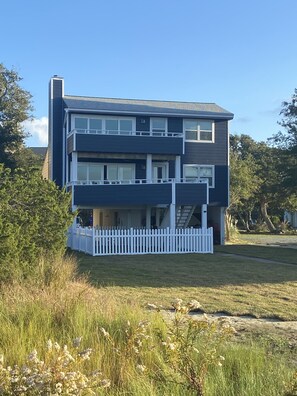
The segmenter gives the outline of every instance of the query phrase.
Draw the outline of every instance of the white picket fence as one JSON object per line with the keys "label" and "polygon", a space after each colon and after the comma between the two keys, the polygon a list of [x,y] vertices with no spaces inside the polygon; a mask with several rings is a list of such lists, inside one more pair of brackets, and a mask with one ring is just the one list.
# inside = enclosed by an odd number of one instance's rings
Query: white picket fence
{"label": "white picket fence", "polygon": [[163,229],[137,229],[133,228],[127,229],[100,229],[79,227],[75,228],[71,227],[69,231],[68,236],[68,247],[74,250],[81,251],[94,256],[113,255],[161,254],[180,253],[213,253],[213,228],[203,228],[171,229],[167,228]]}

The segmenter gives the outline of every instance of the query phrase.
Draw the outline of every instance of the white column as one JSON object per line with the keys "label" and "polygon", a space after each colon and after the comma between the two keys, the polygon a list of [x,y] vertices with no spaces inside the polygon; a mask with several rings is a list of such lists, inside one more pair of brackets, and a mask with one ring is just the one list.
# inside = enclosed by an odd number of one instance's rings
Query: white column
{"label": "white column", "polygon": [[146,228],[149,229],[151,228],[151,208],[152,207],[148,206],[146,208]]}
{"label": "white column", "polygon": [[77,165],[78,159],[77,152],[72,152],[71,170],[71,181],[77,181]]}
{"label": "white column", "polygon": [[203,204],[201,208],[201,227],[203,228],[207,228],[207,205],[205,204]]}
{"label": "white column", "polygon": [[176,227],[176,185],[174,181],[172,184],[172,201],[170,205],[170,229],[175,229]]}
{"label": "white column", "polygon": [[148,183],[152,183],[152,154],[147,154],[146,163],[146,178]]}
{"label": "white column", "polygon": [[175,178],[176,182],[179,182],[181,177],[181,158],[180,156],[176,156],[175,163]]}

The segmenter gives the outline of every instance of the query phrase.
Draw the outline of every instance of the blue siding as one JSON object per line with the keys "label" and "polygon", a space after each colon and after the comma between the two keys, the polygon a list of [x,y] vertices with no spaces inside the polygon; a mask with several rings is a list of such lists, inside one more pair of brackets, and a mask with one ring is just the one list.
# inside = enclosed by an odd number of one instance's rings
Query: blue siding
{"label": "blue siding", "polygon": [[138,136],[124,136],[108,135],[76,134],[76,150],[86,152],[111,153],[121,153],[144,154],[148,153],[155,154],[164,154],[181,155],[183,148],[183,138]]}
{"label": "blue siding", "polygon": [[131,205],[137,205],[135,206],[146,205],[169,204],[171,201],[171,184],[164,184],[148,185],[142,184],[144,185],[116,185],[84,186],[74,186],[74,204],[81,206],[91,206],[95,207],[120,205],[118,206]]}
{"label": "blue siding", "polygon": [[52,179],[61,187],[63,183],[63,134],[63,110],[62,87],[63,81],[55,78],[53,81],[53,93],[52,91],[53,99],[53,105],[52,109],[53,113],[53,121],[52,154],[52,167],[53,165]]}
{"label": "blue siding", "polygon": [[199,184],[189,184],[180,183],[176,184],[176,204],[179,205],[198,205],[207,204],[207,185],[203,183]]}
{"label": "blue siding", "polygon": [[[74,186],[74,204],[80,206],[100,207],[103,206],[125,206],[129,205],[133,206],[154,205],[169,205],[172,201],[172,184],[163,184],[113,185],[102,185]],[[201,205],[207,203],[207,197],[206,184],[184,184],[180,183],[176,185],[176,205]]]}
{"label": "blue siding", "polygon": [[221,166],[217,165],[215,168],[215,188],[210,188],[209,191],[209,204],[212,206],[218,206],[227,207],[229,204],[229,188],[228,181],[229,167],[227,166]]}

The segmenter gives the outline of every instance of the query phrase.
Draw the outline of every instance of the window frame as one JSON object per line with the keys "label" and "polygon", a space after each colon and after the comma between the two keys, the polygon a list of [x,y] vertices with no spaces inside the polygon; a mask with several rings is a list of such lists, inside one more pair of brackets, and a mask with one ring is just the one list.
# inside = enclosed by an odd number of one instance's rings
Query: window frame
{"label": "window frame", "polygon": [[[183,178],[185,179],[190,178],[185,175],[186,171],[186,167],[187,168],[193,167],[198,168],[198,175],[197,179],[200,180],[206,179],[204,178],[206,177],[201,177],[199,173],[200,173],[200,168],[208,168],[212,169],[212,182],[211,186],[208,182],[209,188],[215,188],[215,165],[203,164],[184,164],[183,167]],[[194,177],[193,178],[194,180]]]}
{"label": "window frame", "polygon": [[[198,119],[188,118],[184,118],[183,121],[183,130],[184,138],[185,142],[202,143],[214,143],[215,141],[215,124],[214,120],[206,119]],[[210,132],[209,130],[201,129],[200,126],[199,121],[204,122],[210,122],[212,127],[211,126],[212,139],[210,140],[201,140],[200,136],[201,132]],[[197,139],[187,139],[186,134],[187,131],[186,126],[186,122],[189,121],[193,121],[197,123],[197,129],[192,131],[196,133]]]}
{"label": "window frame", "polygon": [[[117,120],[118,122],[118,130],[110,134],[119,136],[124,135],[132,135],[136,133],[136,118],[134,117],[118,116],[114,116],[104,115],[105,116],[98,115],[93,114],[95,115],[86,114],[88,115],[80,114],[72,114],[71,117],[71,131],[76,129],[75,126],[75,120],[76,118],[80,118],[87,119],[87,127],[86,131],[90,131],[95,130],[90,128],[90,120],[92,119],[96,119],[101,120],[102,124],[101,134],[106,134],[107,129],[106,126],[106,121],[109,120]],[[122,120],[125,121],[131,121],[132,123],[132,130],[130,131],[121,131],[119,128]],[[82,128],[77,128],[77,130],[82,130]]]}
{"label": "window frame", "polygon": [[[150,117],[150,132],[152,136],[166,136],[168,132],[168,119],[164,117]],[[156,120],[164,120],[165,122],[165,130],[162,130],[159,128],[153,128],[153,122]],[[153,130],[156,129],[158,129],[157,130]],[[159,129],[159,132],[158,130]]]}

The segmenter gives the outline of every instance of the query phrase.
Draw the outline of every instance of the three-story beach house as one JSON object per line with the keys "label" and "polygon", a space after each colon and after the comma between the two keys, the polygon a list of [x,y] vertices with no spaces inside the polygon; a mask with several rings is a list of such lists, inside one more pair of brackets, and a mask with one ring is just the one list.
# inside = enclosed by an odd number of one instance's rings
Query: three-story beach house
{"label": "three-story beach house", "polygon": [[122,99],[67,95],[64,94],[64,79],[55,75],[50,81],[49,112],[49,177],[62,187],[66,186],[72,193],[72,208],[78,210],[78,224],[96,229],[169,229],[204,228],[213,227],[215,243],[224,243],[224,216],[229,197],[229,148],[228,122],[233,118],[233,114],[213,103],[204,103],[146,100]]}

